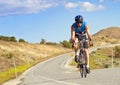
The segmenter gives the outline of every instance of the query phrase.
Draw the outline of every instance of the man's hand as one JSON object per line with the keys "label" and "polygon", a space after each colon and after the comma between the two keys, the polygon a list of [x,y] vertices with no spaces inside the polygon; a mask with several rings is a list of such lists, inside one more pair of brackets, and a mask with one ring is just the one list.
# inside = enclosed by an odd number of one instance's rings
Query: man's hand
{"label": "man's hand", "polygon": [[89,43],[90,44],[88,45],[93,46],[93,42],[90,38]]}
{"label": "man's hand", "polygon": [[71,42],[74,43],[75,42],[75,38],[71,38]]}

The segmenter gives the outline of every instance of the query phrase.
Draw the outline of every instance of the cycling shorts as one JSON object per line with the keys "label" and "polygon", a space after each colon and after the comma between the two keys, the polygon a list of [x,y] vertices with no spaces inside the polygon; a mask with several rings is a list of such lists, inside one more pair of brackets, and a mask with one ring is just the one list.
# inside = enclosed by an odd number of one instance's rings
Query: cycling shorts
{"label": "cycling shorts", "polygon": [[[88,48],[88,42],[86,40],[83,44],[84,49],[85,48]],[[79,42],[78,38],[76,38],[74,43],[73,44],[75,43],[78,44],[79,44]]]}

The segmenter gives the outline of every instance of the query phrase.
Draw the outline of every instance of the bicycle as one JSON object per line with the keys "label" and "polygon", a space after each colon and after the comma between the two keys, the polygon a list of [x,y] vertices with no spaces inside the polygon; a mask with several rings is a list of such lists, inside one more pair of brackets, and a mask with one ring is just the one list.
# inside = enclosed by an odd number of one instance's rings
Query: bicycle
{"label": "bicycle", "polygon": [[88,41],[87,40],[85,36],[87,35],[75,34],[81,37],[78,37],[78,39],[80,44],[79,48],[80,46],[80,50],[78,60],[78,67],[80,71],[81,76],[82,78],[85,77],[86,79],[87,75],[87,70],[86,72],[87,67],[85,66],[87,66],[86,55],[84,49],[84,43]]}
{"label": "bicycle", "polygon": [[85,41],[85,39],[84,39],[80,41],[80,46],[79,59],[78,64],[81,76],[83,79],[83,75],[86,79],[87,76],[86,67],[87,69],[86,65],[87,67],[86,55],[84,49],[83,44]]}

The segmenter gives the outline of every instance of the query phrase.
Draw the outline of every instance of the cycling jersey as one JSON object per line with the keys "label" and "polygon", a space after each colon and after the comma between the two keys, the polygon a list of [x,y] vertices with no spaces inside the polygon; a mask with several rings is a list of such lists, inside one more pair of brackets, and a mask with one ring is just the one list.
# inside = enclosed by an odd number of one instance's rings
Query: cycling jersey
{"label": "cycling jersey", "polygon": [[85,31],[86,31],[86,27],[84,26],[86,26],[86,22],[83,22],[81,27],[78,27],[76,21],[74,24],[73,22],[74,31],[77,33],[81,33]]}
{"label": "cycling jersey", "polygon": [[79,27],[78,28],[77,23],[73,23],[73,27],[75,32],[75,36],[79,39],[77,40],[87,39],[86,26],[86,22],[83,22],[81,26]]}

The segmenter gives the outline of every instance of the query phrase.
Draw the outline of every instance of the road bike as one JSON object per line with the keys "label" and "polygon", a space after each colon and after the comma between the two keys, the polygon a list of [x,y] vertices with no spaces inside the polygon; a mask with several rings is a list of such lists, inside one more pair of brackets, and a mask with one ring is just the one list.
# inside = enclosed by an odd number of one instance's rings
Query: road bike
{"label": "road bike", "polygon": [[78,65],[82,79],[84,76],[86,79],[87,75],[87,71],[86,73],[87,66],[86,68],[87,65],[86,56],[84,49],[84,47],[83,44],[87,41],[84,39],[79,41],[80,43],[80,47],[79,58]]}
{"label": "road bike", "polygon": [[82,78],[85,77],[86,79],[87,75],[87,70],[86,72],[87,66],[86,68],[87,64],[86,55],[84,48],[85,49],[84,47],[84,43],[87,42],[86,35],[77,34],[78,38],[78,39],[80,46],[79,45],[80,50],[78,58],[78,67],[80,71],[80,73]]}

